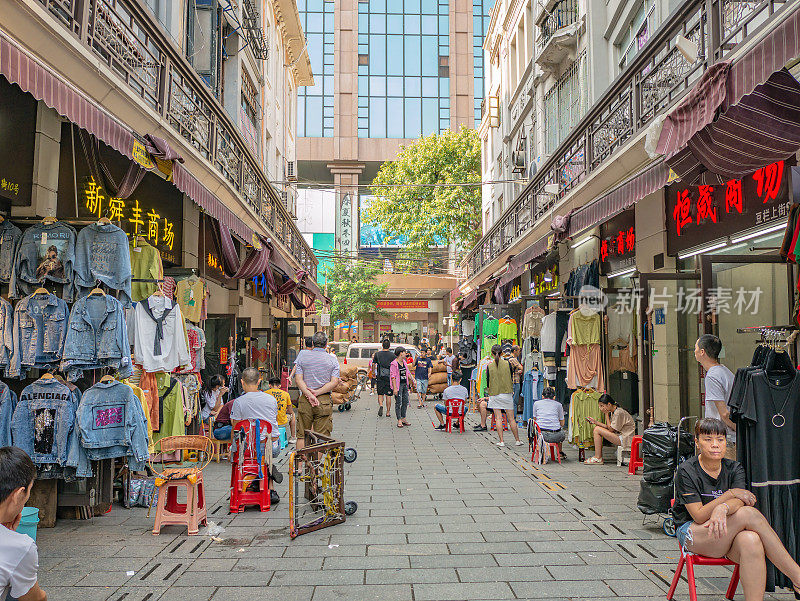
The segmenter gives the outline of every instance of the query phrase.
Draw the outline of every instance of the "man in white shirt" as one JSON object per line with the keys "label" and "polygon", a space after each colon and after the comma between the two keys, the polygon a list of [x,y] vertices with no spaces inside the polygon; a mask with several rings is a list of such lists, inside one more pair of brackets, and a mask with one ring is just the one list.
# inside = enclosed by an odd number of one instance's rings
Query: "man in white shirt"
{"label": "man in white shirt", "polygon": [[736,424],[731,420],[727,404],[734,382],[734,374],[725,366],[719,363],[719,357],[722,347],[721,341],[717,336],[706,334],[701,336],[696,342],[694,352],[696,360],[700,363],[706,373],[704,380],[705,396],[705,417],[720,419],[727,427],[727,445],[725,457],[729,459],[736,459]]}
{"label": "man in white shirt", "polygon": [[[280,450],[278,442],[279,434],[277,421],[278,405],[275,397],[258,389],[262,379],[258,370],[250,366],[242,371],[241,382],[244,394],[236,398],[230,411],[232,430],[235,434],[237,427],[237,422],[247,420],[259,420],[268,422],[271,426],[272,430],[271,442],[272,446],[272,457],[276,457]],[[278,471],[276,466],[272,464],[271,479],[278,483],[282,483],[283,475]],[[272,490],[271,497],[271,503],[278,503],[280,499],[276,492]]]}
{"label": "man in white shirt", "polygon": [[46,601],[47,596],[38,584],[38,551],[35,543],[28,535],[15,532],[21,520],[21,512],[27,501],[36,475],[35,466],[26,453],[17,447],[0,447],[0,601],[4,601],[10,596],[21,601]]}
{"label": "man in white shirt", "polygon": [[[435,413],[440,425],[434,429],[439,430],[445,430],[446,428],[444,416],[446,416],[446,401],[453,399],[462,399],[465,401],[464,408],[464,413],[466,413],[467,405],[469,398],[469,390],[460,384],[454,384],[447,387],[443,392],[442,397],[444,404],[435,404]],[[454,381],[459,382],[461,374],[456,361],[452,374]]]}

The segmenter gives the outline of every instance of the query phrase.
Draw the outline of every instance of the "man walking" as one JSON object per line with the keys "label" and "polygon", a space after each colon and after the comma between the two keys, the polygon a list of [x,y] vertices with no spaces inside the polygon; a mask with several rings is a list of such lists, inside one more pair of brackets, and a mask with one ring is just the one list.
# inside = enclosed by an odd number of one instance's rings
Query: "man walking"
{"label": "man walking", "polygon": [[704,380],[705,396],[705,417],[720,419],[727,427],[727,444],[725,458],[736,460],[736,424],[731,420],[727,404],[733,386],[734,376],[730,369],[719,362],[719,356],[722,349],[722,342],[716,335],[704,334],[696,342],[694,352],[696,359],[706,372]]}
{"label": "man walking", "polygon": [[453,369],[452,364],[455,357],[451,347],[447,347],[445,357],[440,361],[445,364],[447,372],[447,380],[448,386],[452,385],[452,381]]}
{"label": "man walking", "polygon": [[423,349],[420,355],[415,362],[415,372],[416,388],[418,400],[418,408],[422,408],[426,399],[429,377],[433,364],[430,358],[428,349]]}
{"label": "man walking", "polygon": [[338,386],[340,379],[340,369],[338,359],[333,355],[326,353],[327,337],[321,330],[313,335],[313,349],[302,356],[298,355],[295,365],[297,385],[301,393],[298,403],[297,437],[296,450],[304,449],[304,434],[307,429],[329,437],[332,431],[332,401],[330,392]]}
{"label": "man walking", "polygon": [[383,416],[385,402],[386,417],[390,417],[390,397],[392,390],[390,383],[390,371],[392,363],[395,359],[395,354],[389,351],[390,345],[389,339],[384,339],[382,343],[382,350],[375,353],[374,360],[377,386],[378,402],[379,406],[378,411],[378,417]]}

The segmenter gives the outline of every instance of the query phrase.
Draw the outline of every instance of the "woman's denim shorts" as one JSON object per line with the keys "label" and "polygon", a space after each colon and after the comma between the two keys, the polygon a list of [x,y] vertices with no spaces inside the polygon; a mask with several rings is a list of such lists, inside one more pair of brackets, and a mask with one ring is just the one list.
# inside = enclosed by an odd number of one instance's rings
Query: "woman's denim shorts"
{"label": "woman's denim shorts", "polygon": [[692,522],[687,522],[682,525],[676,529],[676,537],[681,547],[685,549],[687,538],[690,543],[691,541],[691,536],[689,530],[692,525]]}

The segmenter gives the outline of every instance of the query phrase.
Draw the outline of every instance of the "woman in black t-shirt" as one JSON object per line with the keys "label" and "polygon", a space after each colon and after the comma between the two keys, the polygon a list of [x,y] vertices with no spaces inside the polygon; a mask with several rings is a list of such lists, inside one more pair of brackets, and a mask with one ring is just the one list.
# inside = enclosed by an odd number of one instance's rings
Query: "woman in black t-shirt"
{"label": "woman in black t-shirt", "polygon": [[756,496],[744,488],[747,484],[743,467],[740,463],[724,458],[726,447],[726,428],[723,422],[714,418],[705,418],[698,421],[695,427],[695,438],[700,454],[680,465],[676,477],[676,495],[673,513],[677,528],[676,534],[682,546],[689,552],[717,558],[726,557],[739,564],[741,581],[746,601],[763,601],[766,585],[766,569],[765,556],[794,583],[795,597],[800,600],[800,568],[783,545],[776,533],[759,510],[754,507]]}

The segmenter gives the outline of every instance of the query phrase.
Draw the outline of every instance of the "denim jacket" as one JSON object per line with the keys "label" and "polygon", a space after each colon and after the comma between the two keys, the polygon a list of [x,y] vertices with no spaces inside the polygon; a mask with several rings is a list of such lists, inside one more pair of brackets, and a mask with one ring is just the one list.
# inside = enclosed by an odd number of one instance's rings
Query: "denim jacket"
{"label": "denim jacket", "polygon": [[139,399],[128,385],[117,381],[98,383],[84,392],[78,407],[77,418],[81,443],[91,461],[117,457],[129,457],[129,468],[140,469],[149,457],[147,421]]}
{"label": "denim jacket", "polygon": [[71,382],[79,379],[85,369],[95,369],[106,367],[117,369],[121,377],[126,378],[133,374],[130,347],[123,307],[120,301],[109,295],[91,295],[79,299],[74,303],[68,324],[61,368]]}
{"label": "denim jacket", "polygon": [[13,414],[17,403],[17,396],[4,382],[0,381],[0,447],[10,446],[12,441],[11,438],[11,426]]}
{"label": "denim jacket", "polygon": [[9,283],[11,279],[14,262],[15,251],[18,242],[22,234],[21,230],[8,220],[5,220],[0,226],[0,283]]}
{"label": "denim jacket", "polygon": [[12,440],[14,445],[26,451],[35,464],[57,464],[65,467],[71,450],[74,454],[77,450],[69,447],[78,443],[73,431],[75,423],[76,409],[75,396],[69,388],[54,378],[36,380],[22,391],[13,414],[11,425]]}
{"label": "denim jacket", "polygon": [[76,233],[74,227],[58,222],[50,224],[37,224],[25,230],[20,238],[15,256],[14,267],[12,271],[9,294],[10,298],[20,298],[30,293],[46,280],[57,283],[64,284],[62,297],[68,301],[72,300],[73,267],[75,256]]}
{"label": "denim jacket", "polygon": [[66,334],[69,313],[66,302],[51,294],[46,295],[41,293],[31,295],[18,302],[14,311],[13,334],[13,351],[10,365],[7,372],[10,377],[25,377],[28,368],[41,368],[46,369],[57,366],[62,356]]}
{"label": "denim jacket", "polygon": [[13,327],[14,311],[11,304],[3,298],[0,298],[0,368],[5,372],[8,370],[13,352]]}
{"label": "denim jacket", "polygon": [[132,278],[129,243],[126,235],[120,228],[113,224],[92,223],[78,232],[75,253],[74,276],[74,284],[77,297],[85,296],[98,280],[110,288],[121,292],[120,300],[125,307],[131,306],[131,278]]}

